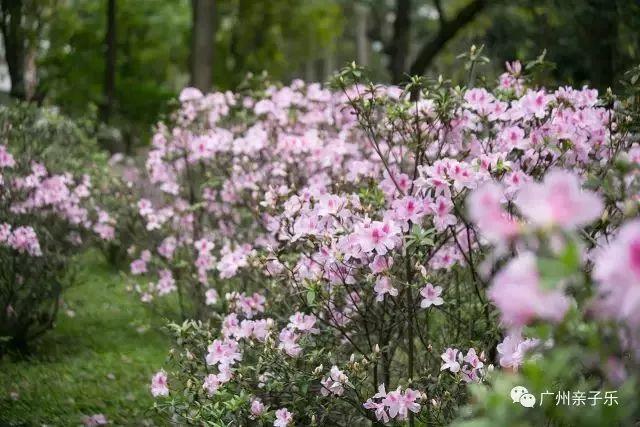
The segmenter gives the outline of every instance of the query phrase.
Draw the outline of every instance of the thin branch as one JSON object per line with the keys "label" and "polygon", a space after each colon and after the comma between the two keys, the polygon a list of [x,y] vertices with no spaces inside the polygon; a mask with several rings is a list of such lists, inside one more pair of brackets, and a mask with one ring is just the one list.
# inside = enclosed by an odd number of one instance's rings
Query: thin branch
{"label": "thin branch", "polygon": [[446,23],[446,17],[445,17],[443,8],[441,2],[441,0],[434,0],[434,4],[436,9],[438,13],[438,17],[440,22],[441,27],[443,27]]}
{"label": "thin branch", "polygon": [[458,32],[462,28],[473,20],[488,4],[488,0],[474,0],[459,11],[452,20],[447,21],[445,25],[441,25],[440,29],[434,38],[425,44],[420,50],[415,60],[410,68],[410,75],[419,75],[423,74],[438,53],[443,49],[447,42],[453,38]]}

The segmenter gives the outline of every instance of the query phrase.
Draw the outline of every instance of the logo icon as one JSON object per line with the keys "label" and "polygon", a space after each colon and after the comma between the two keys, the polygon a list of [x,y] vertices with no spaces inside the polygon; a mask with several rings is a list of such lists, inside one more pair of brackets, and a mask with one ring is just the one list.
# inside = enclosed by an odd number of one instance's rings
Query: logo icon
{"label": "logo icon", "polygon": [[525,387],[521,386],[516,386],[511,389],[510,396],[514,404],[515,403],[520,403],[524,407],[530,408],[535,406],[536,400],[535,396],[529,392]]}

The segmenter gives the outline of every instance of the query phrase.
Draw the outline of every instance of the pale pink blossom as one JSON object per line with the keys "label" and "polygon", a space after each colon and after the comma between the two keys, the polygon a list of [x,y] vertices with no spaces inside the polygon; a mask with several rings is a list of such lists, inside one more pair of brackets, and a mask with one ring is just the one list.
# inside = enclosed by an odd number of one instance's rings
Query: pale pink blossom
{"label": "pale pink blossom", "polygon": [[453,204],[450,199],[442,196],[439,196],[435,201],[429,205],[429,206],[433,213],[433,219],[435,227],[439,232],[445,229],[449,226],[457,224],[457,218],[451,212],[453,208]]}
{"label": "pale pink blossom", "polygon": [[340,396],[344,393],[344,385],[348,383],[348,378],[338,367],[334,365],[330,371],[329,376],[325,377],[321,382],[322,387],[320,391],[323,396],[327,396],[331,395]]}
{"label": "pale pink blossom", "polygon": [[603,210],[603,203],[600,197],[594,193],[586,190],[582,190],[578,178],[570,172],[557,169],[547,173],[542,183],[529,183],[521,188],[515,200],[516,205],[524,217],[535,226],[545,227],[550,226],[558,226],[565,229],[570,229],[584,226],[592,222],[600,216]]}
{"label": "pale pink blossom", "polygon": [[640,330],[640,220],[635,219],[629,222],[619,229],[615,238],[597,253],[593,273],[597,286],[597,296],[594,309],[595,313],[600,317],[612,319],[625,323],[630,332],[623,343],[626,347],[632,347],[639,358],[640,356],[640,334],[636,331]]}
{"label": "pale pink blossom", "polygon": [[436,306],[443,305],[444,301],[441,296],[442,290],[441,286],[433,286],[430,282],[426,286],[421,289],[420,294],[423,298],[420,305],[423,308],[427,308],[433,305]]}
{"label": "pale pink blossom", "polygon": [[318,329],[314,327],[317,320],[316,315],[307,315],[301,312],[297,312],[289,318],[289,323],[287,327],[294,331],[297,330],[302,332],[317,333]]}
{"label": "pale pink blossom", "polygon": [[517,223],[502,207],[501,201],[504,196],[504,191],[500,185],[493,183],[487,183],[480,187],[471,194],[468,200],[468,209],[471,220],[478,226],[483,237],[494,243],[502,243],[511,239],[518,234],[519,228]]}
{"label": "pale pink blossom", "polygon": [[230,366],[241,360],[242,356],[239,351],[237,342],[230,340],[220,340],[216,339],[208,348],[208,353],[206,356],[206,361],[208,365],[214,365],[219,364],[223,366]]}
{"label": "pale pink blossom", "polygon": [[287,408],[282,408],[275,411],[276,418],[273,425],[275,427],[286,427],[290,425],[293,421],[293,413],[289,412]]}
{"label": "pale pink blossom", "polygon": [[213,288],[209,289],[205,292],[205,304],[208,305],[214,305],[218,302],[219,296],[217,291]]}
{"label": "pale pink blossom", "polygon": [[87,427],[94,427],[102,425],[107,425],[108,421],[105,415],[103,414],[93,414],[95,415],[88,416],[84,416],[82,419],[83,424]]}
{"label": "pale pink blossom", "polygon": [[302,351],[302,349],[297,342],[300,336],[290,329],[286,328],[281,331],[279,335],[279,339],[280,343],[278,348],[282,350],[291,357],[295,357],[299,356]]}
{"label": "pale pink blossom", "polygon": [[378,221],[375,221],[370,224],[362,227],[357,234],[358,238],[358,242],[363,252],[371,253],[374,249],[378,255],[384,255],[398,244],[399,240],[400,229],[393,223],[389,221],[382,222]]}
{"label": "pale pink blossom", "polygon": [[393,258],[379,255],[376,255],[373,260],[369,265],[370,269],[371,269],[372,273],[377,274],[385,271],[390,268],[393,264]]}
{"label": "pale pink blossom", "polygon": [[14,167],[16,163],[14,158],[7,150],[5,145],[0,145],[0,168],[12,168]]}
{"label": "pale pink blossom", "polygon": [[502,367],[507,368],[516,369],[522,365],[528,352],[539,344],[539,340],[535,339],[525,339],[523,338],[520,330],[515,330],[506,335],[502,342],[497,345],[497,349],[499,356],[499,362]]}
{"label": "pale pink blossom", "polygon": [[409,411],[416,413],[420,411],[420,406],[417,402],[420,398],[420,394],[408,387],[403,394],[400,387],[399,387],[394,391],[387,393],[382,402],[386,407],[389,414],[390,418],[397,418],[401,420],[407,419]]}
{"label": "pale pink blossom", "polygon": [[441,366],[440,370],[449,370],[453,373],[459,372],[461,367],[458,358],[459,354],[459,350],[452,348],[447,348],[441,356],[441,358],[444,362]]}
{"label": "pale pink blossom", "polygon": [[392,296],[397,296],[398,292],[397,288],[393,287],[393,285],[389,277],[385,276],[381,276],[376,279],[375,287],[374,285],[374,290],[376,294],[376,301],[380,302],[384,300],[385,294],[388,294]]}
{"label": "pale pink blossom", "polygon": [[223,384],[218,375],[214,374],[208,374],[205,378],[203,384],[203,389],[206,390],[209,395],[214,395]]}
{"label": "pale pink blossom", "polygon": [[254,419],[260,417],[265,411],[265,406],[260,399],[256,398],[252,398],[250,407],[251,417]]}
{"label": "pale pink blossom", "polygon": [[495,277],[488,291],[489,297],[499,310],[503,324],[509,327],[518,327],[526,325],[535,319],[547,320],[556,323],[562,320],[569,307],[569,300],[560,288],[544,289],[540,283],[539,273],[537,269],[535,256],[529,252],[520,255],[508,263]]}
{"label": "pale pink blossom", "polygon": [[151,388],[151,393],[154,397],[163,396],[169,396],[169,391],[166,373],[163,371],[159,371],[152,377]]}

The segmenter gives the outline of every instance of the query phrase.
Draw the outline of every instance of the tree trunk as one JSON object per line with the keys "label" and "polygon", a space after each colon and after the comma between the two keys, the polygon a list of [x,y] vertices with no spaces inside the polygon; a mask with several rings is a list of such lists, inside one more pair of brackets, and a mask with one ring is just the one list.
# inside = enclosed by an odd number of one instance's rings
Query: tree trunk
{"label": "tree trunk", "polygon": [[[304,80],[307,82],[314,82],[316,79],[316,73],[315,58],[311,57],[309,57],[305,60],[304,65]],[[313,52],[313,50],[310,45],[310,52]]]}
{"label": "tree trunk", "polygon": [[488,0],[473,0],[460,10],[452,20],[441,20],[441,26],[438,32],[434,38],[423,45],[409,71],[411,75],[420,75],[424,73],[435,57],[458,32],[460,30],[472,21],[488,4]]}
{"label": "tree trunk", "polygon": [[390,58],[389,69],[393,83],[398,85],[404,78],[404,74],[406,71],[406,65],[409,53],[410,39],[410,28],[411,0],[397,0],[396,7],[395,19],[393,27],[393,37],[392,44],[390,48]]}
{"label": "tree trunk", "polygon": [[10,96],[20,99],[26,99],[25,74],[25,62],[26,38],[24,30],[22,26],[23,11],[22,9],[23,5],[22,0],[2,0],[0,4],[2,10],[1,25],[4,42],[5,52],[5,56],[9,72],[11,83],[11,87]]}
{"label": "tree trunk", "polygon": [[108,0],[107,13],[107,29],[105,39],[105,64],[104,87],[104,102],[102,112],[102,121],[108,123],[111,117],[113,110],[115,98],[116,57],[116,0]]}
{"label": "tree trunk", "polygon": [[615,84],[615,65],[617,49],[618,26],[617,5],[615,0],[590,0],[586,3],[588,8],[584,18],[585,28],[590,28],[585,33],[588,44],[585,48],[594,50],[592,54],[588,56],[591,69],[590,76],[591,84],[602,91]]}
{"label": "tree trunk", "polygon": [[324,56],[322,63],[323,68],[322,73],[323,75],[322,80],[325,81],[332,77],[336,70],[335,50],[331,49],[327,49]]}
{"label": "tree trunk", "polygon": [[37,63],[37,50],[35,46],[28,45],[25,55],[24,83],[25,89],[25,99],[38,102],[42,100],[41,95],[37,93],[38,86]]}
{"label": "tree trunk", "polygon": [[365,67],[369,66],[369,43],[367,35],[367,22],[368,8],[364,5],[358,3],[355,5],[356,27],[356,57],[358,65]]}
{"label": "tree trunk", "polygon": [[212,86],[213,69],[215,28],[215,0],[192,0],[192,37],[191,60],[191,85],[205,92],[209,91]]}

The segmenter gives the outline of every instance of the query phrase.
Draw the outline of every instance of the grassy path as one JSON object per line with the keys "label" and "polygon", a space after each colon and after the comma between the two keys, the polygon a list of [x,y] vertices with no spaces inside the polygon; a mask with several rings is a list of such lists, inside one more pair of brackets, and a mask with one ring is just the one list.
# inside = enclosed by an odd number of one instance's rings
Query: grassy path
{"label": "grassy path", "polygon": [[81,258],[80,285],[68,291],[55,329],[44,336],[34,350],[34,355],[27,360],[0,360],[0,426],[41,426],[81,426],[83,415],[103,413],[112,425],[140,426],[149,425],[162,425],[148,409],[152,404],[149,388],[150,377],[163,363],[167,354],[168,340],[158,330],[161,320],[154,318],[125,291],[118,274],[112,270],[95,254],[88,254]]}

